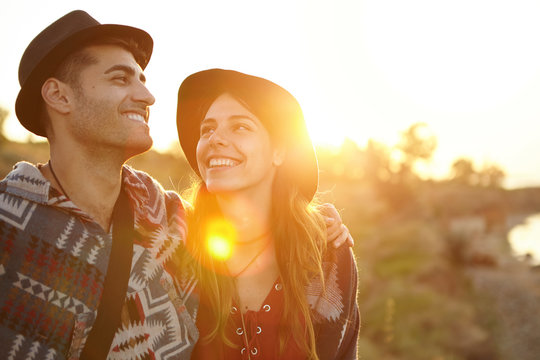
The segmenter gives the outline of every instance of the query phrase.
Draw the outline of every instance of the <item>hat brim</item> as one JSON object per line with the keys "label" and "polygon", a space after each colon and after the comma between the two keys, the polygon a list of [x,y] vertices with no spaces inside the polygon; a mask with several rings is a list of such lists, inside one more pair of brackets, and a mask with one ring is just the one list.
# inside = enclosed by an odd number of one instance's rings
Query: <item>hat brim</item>
{"label": "hat brim", "polygon": [[144,69],[145,69],[151,57],[153,49],[153,41],[150,35],[146,32],[140,29],[124,25],[110,24],[100,24],[95,26],[83,29],[71,35],[55,46],[34,68],[21,87],[16,100],[15,108],[17,116],[21,124],[28,130],[37,135],[46,136],[45,129],[43,125],[40,121],[41,88],[45,80],[50,77],[60,63],[67,56],[80,46],[80,44],[92,39],[97,39],[110,36],[124,39],[132,39],[136,41],[143,55],[135,61]]}
{"label": "hat brim", "polygon": [[[316,154],[306,127],[300,106],[292,95],[278,85],[266,79],[230,70],[218,69],[209,69],[191,75],[184,80],[179,88],[177,108],[177,127],[180,144],[188,162],[196,174],[200,177],[196,156],[196,150],[200,135],[200,124],[212,102],[221,94],[235,88],[242,88],[242,92],[252,100],[258,102],[257,108],[287,108],[280,113],[285,115],[280,117],[278,111],[270,112],[272,117],[271,124],[263,122],[266,128],[272,127],[271,132],[278,135],[287,147],[288,169],[290,179],[298,184],[299,190],[308,200],[312,199],[317,190],[318,184],[318,167]],[[279,106],[272,105],[279,101]]]}

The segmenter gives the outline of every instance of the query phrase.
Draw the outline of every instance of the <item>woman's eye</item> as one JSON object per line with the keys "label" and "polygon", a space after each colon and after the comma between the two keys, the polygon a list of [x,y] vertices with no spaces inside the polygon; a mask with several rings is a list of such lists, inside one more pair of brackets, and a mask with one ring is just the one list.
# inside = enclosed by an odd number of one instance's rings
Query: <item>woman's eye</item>
{"label": "woman's eye", "polygon": [[233,128],[236,130],[248,130],[250,129],[247,125],[243,124],[238,124]]}
{"label": "woman's eye", "polygon": [[202,136],[207,135],[213,132],[213,128],[208,126],[204,127],[201,127],[200,131],[200,135]]}

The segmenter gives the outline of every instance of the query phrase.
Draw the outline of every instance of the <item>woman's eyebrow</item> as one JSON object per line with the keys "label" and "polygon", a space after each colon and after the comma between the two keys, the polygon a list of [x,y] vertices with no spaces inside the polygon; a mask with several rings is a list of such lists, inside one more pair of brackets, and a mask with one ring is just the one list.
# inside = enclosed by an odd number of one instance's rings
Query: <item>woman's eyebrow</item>
{"label": "woman's eyebrow", "polygon": [[[227,118],[228,121],[239,120],[248,120],[256,125],[256,121],[251,116],[247,115],[232,115]],[[209,118],[204,118],[200,123],[201,126],[205,124],[212,123],[212,124],[217,122],[217,120],[213,117],[207,117]]]}
{"label": "woman's eyebrow", "polygon": [[208,123],[212,123],[216,122],[214,118],[210,117],[209,118],[205,118],[201,121],[201,125]]}
{"label": "woman's eyebrow", "polygon": [[231,115],[229,118],[229,120],[240,120],[245,119],[249,120],[253,122],[255,122],[255,120],[249,115]]}

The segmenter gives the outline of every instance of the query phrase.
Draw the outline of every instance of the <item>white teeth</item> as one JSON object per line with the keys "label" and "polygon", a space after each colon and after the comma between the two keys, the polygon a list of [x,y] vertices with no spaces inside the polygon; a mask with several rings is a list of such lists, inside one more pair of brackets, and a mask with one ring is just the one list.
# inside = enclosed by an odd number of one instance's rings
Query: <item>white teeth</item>
{"label": "white teeth", "polygon": [[133,113],[127,113],[127,117],[131,120],[139,121],[141,122],[145,122],[145,117],[139,114]]}
{"label": "white teeth", "polygon": [[209,165],[211,167],[229,167],[236,166],[237,164],[237,162],[233,160],[225,158],[212,158],[211,160],[210,158]]}

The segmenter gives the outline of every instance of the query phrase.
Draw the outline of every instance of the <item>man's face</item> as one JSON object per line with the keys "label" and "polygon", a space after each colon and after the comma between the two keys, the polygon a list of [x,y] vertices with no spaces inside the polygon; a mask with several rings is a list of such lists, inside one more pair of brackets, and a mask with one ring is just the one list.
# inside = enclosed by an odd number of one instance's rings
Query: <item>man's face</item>
{"label": "man's face", "polygon": [[148,128],[149,107],[156,100],[146,87],[144,74],[130,52],[118,46],[104,45],[87,47],[87,51],[98,61],[94,64],[88,65],[81,71],[76,82],[72,87],[74,104],[70,124],[70,134],[74,136],[76,142],[90,148],[109,151],[122,151],[126,159],[150,149],[152,142]]}

